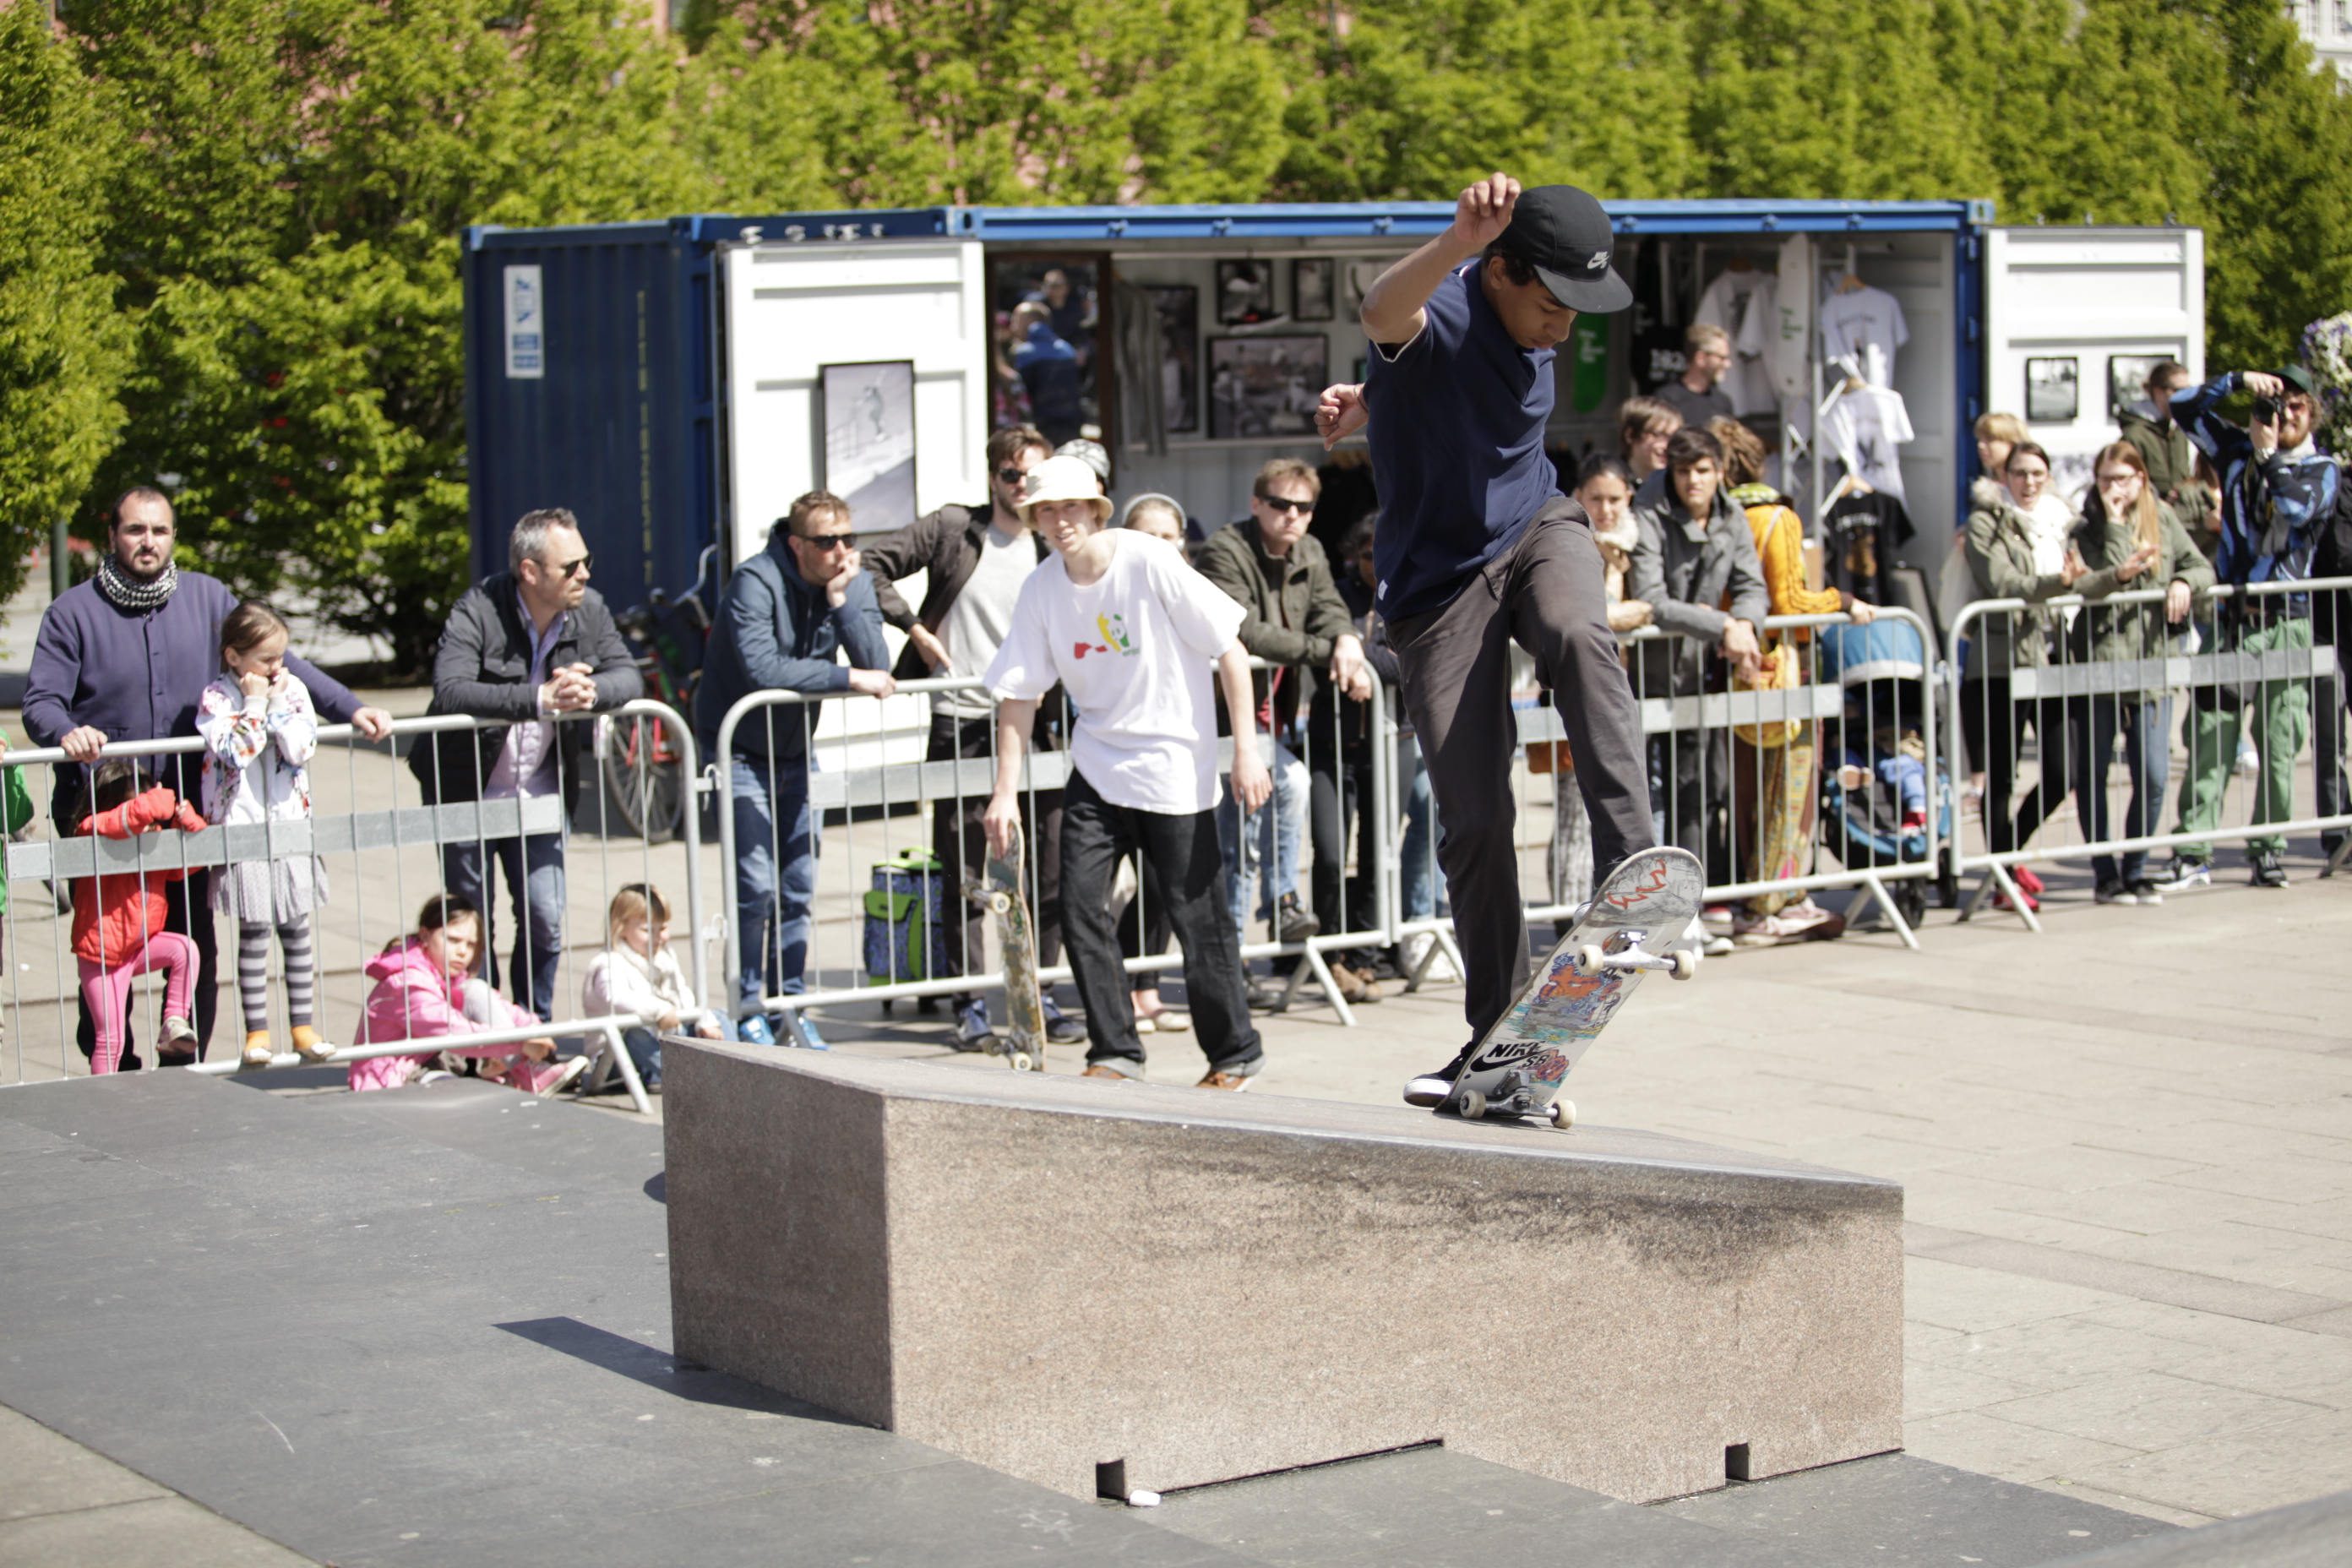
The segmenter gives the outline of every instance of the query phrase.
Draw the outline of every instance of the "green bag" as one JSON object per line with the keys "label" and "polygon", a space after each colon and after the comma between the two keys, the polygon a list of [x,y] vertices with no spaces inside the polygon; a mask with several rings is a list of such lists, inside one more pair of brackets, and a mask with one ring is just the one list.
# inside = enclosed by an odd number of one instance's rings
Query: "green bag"
{"label": "green bag", "polygon": [[933,978],[947,973],[944,919],[946,878],[940,862],[928,849],[914,848],[872,867],[872,888],[864,897],[864,960],[869,984],[878,984]]}
{"label": "green bag", "polygon": [[[12,837],[29,824],[35,814],[35,807],[23,766],[11,765],[0,770],[0,832]],[[0,863],[0,911],[7,909],[7,879],[4,863]],[[5,731],[0,731],[0,751],[12,749]]]}

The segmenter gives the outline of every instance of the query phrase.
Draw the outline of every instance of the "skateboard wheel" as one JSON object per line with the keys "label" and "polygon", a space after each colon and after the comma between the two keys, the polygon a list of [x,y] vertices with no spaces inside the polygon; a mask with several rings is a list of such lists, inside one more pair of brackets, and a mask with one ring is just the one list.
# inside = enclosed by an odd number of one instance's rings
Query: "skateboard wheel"
{"label": "skateboard wheel", "polygon": [[1485,1095],[1476,1089],[1462,1089],[1456,1102],[1458,1114],[1466,1120],[1476,1120],[1484,1117],[1487,1108],[1487,1102]]}
{"label": "skateboard wheel", "polygon": [[1586,944],[1576,951],[1574,963],[1580,973],[1589,976],[1601,974],[1603,968],[1603,952],[1598,945]]}
{"label": "skateboard wheel", "polygon": [[1009,898],[1005,894],[998,893],[990,895],[989,907],[992,913],[1003,915],[1009,911],[1011,905]]}
{"label": "skateboard wheel", "polygon": [[1015,1051],[1010,1056],[1010,1065],[1013,1071],[1028,1071],[1033,1069],[1033,1060],[1026,1052]]}
{"label": "skateboard wheel", "polygon": [[1675,951],[1672,955],[1671,977],[1677,981],[1686,981],[1695,977],[1697,967],[1696,954],[1686,948]]}
{"label": "skateboard wheel", "polygon": [[1563,1098],[1554,1100],[1549,1110],[1549,1118],[1552,1126],[1557,1130],[1566,1131],[1571,1128],[1575,1120],[1575,1109],[1572,1101]]}

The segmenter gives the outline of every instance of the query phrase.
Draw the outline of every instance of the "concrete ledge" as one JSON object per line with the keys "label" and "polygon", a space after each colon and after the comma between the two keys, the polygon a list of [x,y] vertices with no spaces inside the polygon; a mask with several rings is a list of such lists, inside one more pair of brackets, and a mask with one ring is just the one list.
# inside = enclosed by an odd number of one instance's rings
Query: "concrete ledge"
{"label": "concrete ledge", "polygon": [[1903,1256],[1899,1184],[1633,1131],[1465,1124],[1410,1110],[730,1047],[675,1038],[665,1043],[667,1184],[677,1353],[1077,1497],[1095,1493],[1097,1463],[1124,1459],[1129,1486],[1166,1490],[1426,1441],[1622,1499],[1651,1500],[1721,1485],[1729,1448],[1752,1479],[1899,1447]]}

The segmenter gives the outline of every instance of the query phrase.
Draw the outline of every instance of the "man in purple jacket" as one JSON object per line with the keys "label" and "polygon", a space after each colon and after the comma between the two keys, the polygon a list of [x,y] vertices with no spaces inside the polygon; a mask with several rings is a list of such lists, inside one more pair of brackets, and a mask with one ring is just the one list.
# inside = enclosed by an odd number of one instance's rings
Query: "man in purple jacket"
{"label": "man in purple jacket", "polygon": [[[25,729],[37,746],[61,748],[74,762],[57,766],[52,816],[61,836],[70,831],[87,791],[87,771],[104,744],[194,736],[197,700],[221,666],[219,631],[238,597],[213,576],[178,572],[172,563],[175,526],[169,500],[152,489],[136,488],[117,500],[109,547],[94,576],[60,595],[46,612],[35,645],[22,709]],[[195,1058],[159,1052],[159,1066],[202,1058],[211,1033],[218,997],[215,938],[207,870],[198,869],[171,888],[167,929],[191,937],[199,952]],[[388,735],[392,718],[290,653],[286,666],[307,688],[321,718],[348,722],[370,740]],[[186,799],[197,799],[199,754],[194,752],[149,759],[150,771]],[[77,1040],[86,1058],[95,1047],[91,1018],[82,1010]],[[134,1070],[142,1064],[126,1050],[120,1069]]]}

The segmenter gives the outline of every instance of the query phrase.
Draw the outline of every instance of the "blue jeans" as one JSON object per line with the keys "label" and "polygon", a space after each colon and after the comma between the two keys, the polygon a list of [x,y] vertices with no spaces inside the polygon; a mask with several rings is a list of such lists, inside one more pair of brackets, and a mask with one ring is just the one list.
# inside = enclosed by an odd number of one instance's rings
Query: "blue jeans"
{"label": "blue jeans", "polygon": [[638,1027],[624,1031],[623,1039],[643,1085],[649,1089],[660,1083],[662,1061],[659,1037],[651,1028]]}
{"label": "blue jeans", "polygon": [[510,964],[510,989],[516,1000],[543,1020],[551,1019],[557,976],[562,955],[562,924],[566,893],[563,834],[558,833],[443,846],[444,886],[480,910],[486,972],[493,985],[498,979],[491,906],[492,881],[483,858],[487,848],[507,882],[517,934]]}
{"label": "blue jeans", "polygon": [[[2148,700],[2139,693],[2099,694],[2077,700],[2073,717],[2078,754],[2075,780],[2078,817],[2084,839],[2095,842],[2113,837],[2137,837],[2155,835],[2168,779],[2171,703],[2168,698]],[[2144,877],[2147,851],[2138,850],[2092,858],[2096,880],[2131,883]],[[2119,824],[2112,821],[2105,785],[2109,762],[2118,731],[2124,739],[2124,758],[2131,792]]]}
{"label": "blue jeans", "polygon": [[1404,919],[1417,920],[1448,912],[1437,873],[1433,839],[1433,798],[1427,767],[1415,739],[1410,736],[1400,738],[1398,776],[1403,783],[1405,827],[1400,849],[1402,912]]}
{"label": "blue jeans", "polygon": [[1259,879],[1260,868],[1270,861],[1274,871],[1259,900],[1260,918],[1269,920],[1281,895],[1297,890],[1299,852],[1305,836],[1310,782],[1305,766],[1286,746],[1276,742],[1270,764],[1274,788],[1268,805],[1251,816],[1251,831],[1244,834],[1238,804],[1229,788],[1217,809],[1218,835],[1224,865],[1227,902],[1237,932],[1245,940],[1249,895]]}
{"label": "blue jeans", "polygon": [[767,994],[797,994],[805,990],[804,972],[812,924],[810,913],[815,884],[818,843],[813,825],[803,759],[771,760],[737,753],[730,759],[740,970],[737,998],[739,1016],[759,1012],[761,999]]}

